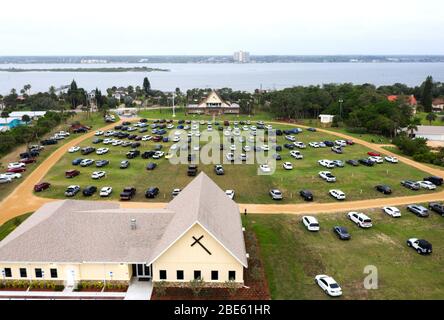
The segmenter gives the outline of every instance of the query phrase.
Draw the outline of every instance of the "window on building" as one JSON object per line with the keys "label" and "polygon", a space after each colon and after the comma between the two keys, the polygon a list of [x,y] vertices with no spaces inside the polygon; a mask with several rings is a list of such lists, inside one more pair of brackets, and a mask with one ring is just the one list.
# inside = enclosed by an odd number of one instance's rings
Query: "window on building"
{"label": "window on building", "polygon": [[201,271],[199,270],[195,270],[194,273],[194,278],[195,280],[199,280],[203,279],[201,277]]}
{"label": "window on building", "polygon": [[38,278],[42,278],[43,276],[43,272],[41,268],[36,268],[35,271],[35,277]]}
{"label": "window on building", "polygon": [[8,278],[12,277],[12,272],[11,268],[4,268],[4,274],[6,278]]}
{"label": "window on building", "polygon": [[177,270],[177,280],[184,280],[184,271],[182,270]]}
{"label": "window on building", "polygon": [[53,268],[49,270],[51,271],[50,272],[51,278],[58,278],[58,274],[57,269]]}
{"label": "window on building", "polygon": [[23,278],[27,278],[27,269],[25,268],[20,268],[20,277]]}
{"label": "window on building", "polygon": [[159,276],[160,280],[166,280],[167,278],[167,271],[165,270],[160,270],[159,272]]}
{"label": "window on building", "polygon": [[235,281],[236,279],[236,271],[229,271],[228,275],[228,279],[231,280]]}
{"label": "window on building", "polygon": [[211,271],[211,280],[217,280],[219,279],[218,272],[219,271]]}

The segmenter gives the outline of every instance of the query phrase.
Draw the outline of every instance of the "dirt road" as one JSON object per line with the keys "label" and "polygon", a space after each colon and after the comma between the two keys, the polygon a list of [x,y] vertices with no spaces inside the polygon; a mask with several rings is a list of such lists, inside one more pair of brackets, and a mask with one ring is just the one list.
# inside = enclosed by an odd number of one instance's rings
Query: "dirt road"
{"label": "dirt road", "polygon": [[[265,204],[239,204],[242,214],[246,208],[248,213],[271,214],[278,214],[282,213],[291,214],[308,214],[338,212],[352,210],[359,210],[392,205],[395,206],[421,202],[437,201],[444,200],[444,191],[429,194],[391,198],[382,198],[366,200],[338,202],[324,203],[308,203],[283,205]],[[44,161],[23,181],[17,187],[11,194],[0,203],[0,225],[9,220],[22,214],[35,211],[42,205],[49,202],[59,200],[36,197],[32,192],[33,186],[42,180],[53,165],[55,165],[67,151],[71,147],[79,144],[83,141],[93,136],[95,132],[90,132],[69,142],[58,149]],[[400,161],[425,172],[430,175],[444,176],[444,170],[433,168],[398,155],[384,149],[381,145],[375,144],[340,133],[327,130],[328,129],[318,129],[318,131],[337,136],[343,139],[350,139],[361,145],[368,147],[369,151],[372,150],[389,155],[397,157]],[[122,208],[163,208],[166,203],[129,202],[127,203],[120,203]],[[112,124],[100,129],[104,131],[112,128],[117,124]],[[277,122],[270,122],[274,124],[283,125],[283,123]],[[306,126],[289,124],[290,125],[306,128]],[[138,118],[133,118],[130,120],[135,120]]]}

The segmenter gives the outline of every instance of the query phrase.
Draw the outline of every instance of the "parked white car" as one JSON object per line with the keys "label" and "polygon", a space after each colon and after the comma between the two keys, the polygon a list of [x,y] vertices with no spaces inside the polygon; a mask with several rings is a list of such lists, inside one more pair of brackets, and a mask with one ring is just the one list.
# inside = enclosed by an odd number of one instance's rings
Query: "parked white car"
{"label": "parked white car", "polygon": [[106,173],[105,171],[95,171],[97,172],[93,172],[91,176],[91,178],[96,180],[105,177]]}
{"label": "parked white car", "polygon": [[329,171],[321,171],[320,173],[319,171],[319,176],[324,180],[327,182],[336,182],[336,177]]}
{"label": "parked white car", "polygon": [[228,197],[232,200],[234,200],[235,192],[234,190],[226,190],[225,192]]}
{"label": "parked white car", "polygon": [[261,148],[263,151],[269,151],[270,149],[271,148],[267,145],[262,145]]}
{"label": "parked white car", "polygon": [[283,164],[283,168],[286,170],[293,170],[293,166],[292,163],[288,162],[284,162]]}
{"label": "parked white car", "polygon": [[296,138],[294,136],[288,135],[284,137],[286,138],[285,139],[289,141],[294,142],[296,141]]}
{"label": "parked white car", "polygon": [[331,189],[330,191],[329,189],[329,194],[333,197],[338,200],[345,200],[346,198],[346,197],[345,193],[338,189]]}
{"label": "parked white car", "polygon": [[398,218],[401,217],[401,213],[399,209],[395,207],[383,207],[382,209],[384,213],[385,213],[390,216],[394,218]]}
{"label": "parked white car", "polygon": [[368,159],[378,164],[382,164],[384,161],[384,159],[382,157],[378,156],[371,156],[369,157],[368,158]]}
{"label": "parked white car", "polygon": [[107,153],[109,152],[109,148],[100,148],[96,150],[96,154],[98,155],[102,155]]}
{"label": "parked white car", "polygon": [[327,168],[334,168],[335,166],[334,162],[330,160],[322,159],[324,160],[319,160],[318,163],[320,165]]}
{"label": "parked white car", "polygon": [[270,195],[273,200],[281,200],[283,199],[283,195],[281,191],[277,189],[271,189],[269,192]]}
{"label": "parked white car", "polygon": [[154,155],[153,154],[153,159],[159,159],[163,157],[164,157],[165,153],[162,151],[156,151]]}
{"label": "parked white car", "polygon": [[69,148],[68,152],[70,153],[74,153],[79,151],[80,149],[80,147],[78,146],[74,146],[70,148]]}
{"label": "parked white car", "polygon": [[291,152],[290,150],[290,155],[294,158],[299,160],[302,159],[303,159],[303,155],[298,151],[296,150],[292,150]]}
{"label": "parked white car", "polygon": [[8,164],[8,169],[15,169],[22,168],[26,167],[26,164],[25,163],[17,162],[13,162]]}
{"label": "parked white car", "polygon": [[309,145],[310,146],[314,148],[319,148],[320,147],[318,142],[310,142]]}
{"label": "parked white car", "polygon": [[8,177],[4,176],[0,176],[0,184],[4,184],[12,182],[12,179]]}
{"label": "parked white car", "polygon": [[336,143],[334,144],[340,147],[344,147],[347,146],[347,142],[344,140],[337,140],[333,143]]}
{"label": "parked white car", "polygon": [[119,140],[114,140],[112,143],[113,146],[118,146],[122,144],[123,142]]}
{"label": "parked white car", "polygon": [[311,216],[303,216],[302,219],[303,224],[304,224],[308,231],[316,232],[320,230],[320,226],[318,221],[315,217]]}
{"label": "parked white car", "polygon": [[266,173],[270,173],[271,171],[271,169],[269,165],[265,164],[261,165],[259,166],[261,167],[259,167],[262,172]]}
{"label": "parked white car", "polygon": [[372,220],[368,216],[363,213],[355,212],[349,212],[347,215],[349,219],[357,225],[362,228],[371,228],[372,226]]}
{"label": "parked white car", "polygon": [[12,179],[18,179],[22,177],[22,174],[18,173],[7,172],[7,173],[0,174],[0,177]]}
{"label": "parked white car", "polygon": [[142,141],[150,141],[152,138],[153,137],[149,135],[145,135],[142,137]]}
{"label": "parked white car", "polygon": [[100,197],[109,197],[111,194],[113,189],[111,188],[113,187],[103,187],[100,191]]}
{"label": "parked white car", "polygon": [[85,159],[81,161],[80,164],[81,167],[86,167],[92,165],[94,162],[94,160],[90,159]]}
{"label": "parked white car", "polygon": [[417,182],[420,186],[421,188],[429,190],[434,190],[438,187],[436,185],[429,181],[417,181]]}
{"label": "parked white car", "polygon": [[96,131],[95,134],[95,136],[99,136],[104,135],[104,131]]}
{"label": "parked white car", "polygon": [[305,149],[306,147],[306,145],[302,142],[294,142],[295,147],[299,148],[300,149]]}
{"label": "parked white car", "polygon": [[397,157],[387,156],[383,159],[385,159],[385,161],[392,163],[397,163],[400,161],[396,158]]}
{"label": "parked white car", "polygon": [[106,138],[105,140],[104,138],[103,144],[107,145],[112,143],[113,141],[114,140],[110,138]]}
{"label": "parked white car", "polygon": [[227,160],[230,161],[234,161],[235,159],[234,153],[227,153],[226,156]]}
{"label": "parked white car", "polygon": [[330,296],[335,297],[341,296],[342,294],[342,290],[340,286],[338,284],[332,277],[325,275],[317,275],[315,278],[315,282],[319,285],[324,292]]}

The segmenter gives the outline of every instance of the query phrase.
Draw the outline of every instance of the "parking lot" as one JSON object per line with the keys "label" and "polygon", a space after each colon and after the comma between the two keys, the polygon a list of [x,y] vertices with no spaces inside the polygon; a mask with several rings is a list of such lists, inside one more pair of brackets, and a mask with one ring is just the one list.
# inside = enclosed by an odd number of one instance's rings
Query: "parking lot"
{"label": "parking lot", "polygon": [[[323,203],[336,201],[329,193],[329,189],[339,189],[346,194],[346,201],[414,195],[437,192],[423,189],[414,192],[400,185],[401,180],[418,181],[430,175],[402,163],[393,164],[385,161],[372,167],[361,165],[355,167],[347,164],[342,168],[327,169],[319,165],[318,161],[324,159],[345,161],[352,159],[357,160],[369,157],[367,148],[357,144],[343,147],[343,154],[333,153],[330,147],[311,147],[309,142],[334,141],[338,138],[327,133],[304,130],[301,134],[293,135],[297,141],[306,144],[306,149],[296,149],[304,156],[299,161],[290,155],[291,150],[285,148],[278,152],[282,159],[278,161],[276,171],[272,176],[257,175],[258,164],[223,164],[225,175],[216,175],[213,165],[198,165],[198,171],[204,171],[224,190],[235,190],[235,200],[240,203],[288,204],[305,202],[299,195],[299,190],[308,189],[313,193],[315,202]],[[55,198],[65,198],[64,192],[69,185],[78,185],[82,188],[91,185],[97,186],[98,190],[106,186],[114,188],[109,199],[118,200],[123,187],[132,186],[138,190],[132,201],[148,201],[165,202],[171,199],[173,189],[184,187],[192,178],[187,175],[187,164],[173,165],[163,157],[159,159],[143,159],[139,156],[129,160],[130,166],[126,169],[119,169],[120,162],[126,159],[126,153],[132,148],[128,147],[99,144],[92,144],[92,138],[81,143],[79,147],[109,148],[109,152],[101,155],[94,153],[83,157],[79,152],[65,154],[62,158],[50,171],[44,180],[51,183],[51,188],[39,194],[41,196]],[[72,161],[78,158],[89,158],[94,160],[105,159],[111,162],[103,168],[97,168],[93,165],[89,167],[81,168],[72,165]],[[138,149],[142,152],[154,150],[155,145],[162,144],[162,150],[166,155],[173,142],[140,141],[141,145]],[[337,178],[335,183],[327,183],[319,177],[319,172],[329,170]],[[159,187],[159,194],[154,199],[146,199],[144,193],[148,187]],[[391,186],[392,195],[385,195],[375,190],[375,186],[381,184]],[[279,189],[283,195],[283,200],[273,201],[268,192],[274,188]],[[80,175],[71,179],[65,178],[65,171],[78,168]],[[94,181],[91,176],[94,171],[106,171],[106,177]],[[284,135],[277,137],[277,144],[282,146],[289,142]],[[140,133],[136,131],[130,132],[140,136],[153,135],[148,127],[148,132]],[[273,125],[273,128],[285,130],[294,127],[283,125]],[[287,170],[282,166],[286,162],[290,162],[294,170]],[[157,164],[154,170],[146,170],[148,162]],[[100,199],[98,191],[90,199]],[[208,127],[204,124],[198,127],[202,131]],[[74,198],[84,198],[79,192]],[[124,143],[128,139],[121,139]],[[227,142],[226,147],[231,145]]]}

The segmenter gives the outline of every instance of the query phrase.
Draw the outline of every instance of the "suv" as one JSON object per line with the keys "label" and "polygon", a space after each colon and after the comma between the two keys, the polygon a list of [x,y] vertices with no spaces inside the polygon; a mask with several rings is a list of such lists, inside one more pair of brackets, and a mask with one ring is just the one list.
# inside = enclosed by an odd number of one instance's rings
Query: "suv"
{"label": "suv", "polygon": [[422,206],[418,205],[414,204],[416,205],[411,205],[407,206],[408,211],[412,212],[413,213],[419,217],[427,217],[429,216],[428,209]]}
{"label": "suv", "polygon": [[81,149],[81,154],[83,155],[87,155],[92,153],[96,151],[96,149],[92,147],[86,147]]}
{"label": "suv", "polygon": [[349,219],[360,227],[363,228],[371,228],[372,226],[372,221],[369,217],[362,213],[354,212],[349,212],[347,215]]}
{"label": "suv", "polygon": [[401,185],[411,190],[417,191],[420,190],[420,185],[416,182],[408,180],[403,180],[405,181],[401,181]]}
{"label": "suv", "polygon": [[127,159],[133,159],[140,155],[140,151],[138,150],[133,150],[129,151],[126,155]]}
{"label": "suv", "polygon": [[76,185],[72,185],[68,187],[65,192],[65,196],[68,197],[74,197],[80,190],[80,186]]}
{"label": "suv", "polygon": [[407,241],[407,246],[412,248],[416,250],[419,254],[431,254],[432,252],[432,244],[425,240],[421,239],[412,238],[408,240]]}
{"label": "suv", "polygon": [[84,196],[91,196],[95,193],[97,192],[97,187],[93,186],[89,186],[85,188],[82,192]]}
{"label": "suv", "polygon": [[159,193],[159,188],[155,187],[151,187],[147,189],[145,193],[145,197],[148,198],[155,198]]}
{"label": "suv", "polygon": [[306,201],[313,201],[313,197],[314,199],[312,192],[308,190],[301,190],[300,192],[300,196]]}
{"label": "suv", "polygon": [[136,188],[132,187],[125,187],[120,195],[120,200],[124,201],[126,200],[128,201],[132,199],[136,194]]}
{"label": "suv", "polygon": [[316,232],[320,230],[319,222],[318,221],[315,217],[311,216],[303,216],[302,219],[302,221],[306,228],[310,231]]}
{"label": "suv", "polygon": [[198,169],[197,165],[192,164],[188,166],[188,168],[187,172],[188,176],[196,176],[197,174]]}
{"label": "suv", "polygon": [[34,186],[34,191],[37,192],[41,192],[49,188],[50,187],[50,183],[45,182],[41,182],[43,183],[40,183]]}
{"label": "suv", "polygon": [[423,179],[424,181],[428,181],[436,185],[437,186],[441,186],[443,183],[443,178],[435,176],[430,176],[432,177],[428,177]]}
{"label": "suv", "polygon": [[444,205],[439,203],[429,203],[429,210],[430,208],[433,212],[434,211],[444,217]]}
{"label": "suv", "polygon": [[79,175],[80,173],[80,171],[76,170],[70,170],[65,172],[65,177],[68,178],[73,178]]}

